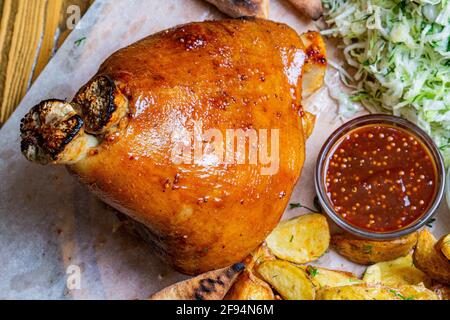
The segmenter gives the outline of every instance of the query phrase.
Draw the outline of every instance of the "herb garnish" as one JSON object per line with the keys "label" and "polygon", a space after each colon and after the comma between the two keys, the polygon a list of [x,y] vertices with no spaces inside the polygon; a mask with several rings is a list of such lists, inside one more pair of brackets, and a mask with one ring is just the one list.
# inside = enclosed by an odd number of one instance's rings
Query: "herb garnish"
{"label": "herb garnish", "polygon": [[433,225],[436,220],[436,219],[433,218],[429,220],[426,224],[427,227],[432,228],[433,228]]}
{"label": "herb garnish", "polygon": [[308,266],[307,270],[309,275],[312,277],[318,276],[317,275],[319,272],[317,268],[310,266]]}
{"label": "herb garnish", "polygon": [[389,290],[391,293],[403,300],[414,300],[414,297],[410,296],[412,297],[406,297],[401,294],[398,292],[394,290]]}
{"label": "herb garnish", "polygon": [[86,41],[87,38],[85,37],[83,37],[79,39],[74,42],[74,43],[76,46],[80,46],[84,41]]}
{"label": "herb garnish", "polygon": [[[314,200],[314,209],[311,208],[300,203],[291,203],[289,206],[289,210],[298,209],[298,208],[305,209],[313,213],[319,213],[323,212],[321,211],[318,198],[315,199]],[[315,200],[317,199],[317,201]]]}
{"label": "herb garnish", "polygon": [[373,245],[365,245],[364,244],[363,249],[364,254],[370,254],[372,253]]}

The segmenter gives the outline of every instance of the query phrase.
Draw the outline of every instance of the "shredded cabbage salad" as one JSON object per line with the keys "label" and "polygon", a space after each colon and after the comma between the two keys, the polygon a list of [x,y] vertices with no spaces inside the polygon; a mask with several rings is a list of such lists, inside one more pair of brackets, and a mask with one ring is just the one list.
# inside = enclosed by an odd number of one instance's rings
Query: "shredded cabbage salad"
{"label": "shredded cabbage salad", "polygon": [[354,68],[354,73],[340,75],[353,90],[350,100],[360,102],[371,112],[385,112],[404,117],[422,127],[434,140],[444,156],[447,166],[450,166],[450,0],[323,0],[325,11],[325,19],[330,29],[323,30],[321,34],[342,38],[343,42],[342,48],[347,64]]}

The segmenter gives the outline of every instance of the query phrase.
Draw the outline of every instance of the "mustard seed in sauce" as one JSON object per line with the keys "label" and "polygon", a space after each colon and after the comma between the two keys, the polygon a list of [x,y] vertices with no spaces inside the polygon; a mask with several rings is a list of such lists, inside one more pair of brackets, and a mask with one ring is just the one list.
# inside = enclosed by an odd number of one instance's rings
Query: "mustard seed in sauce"
{"label": "mustard seed in sauce", "polygon": [[405,130],[389,125],[369,125],[351,131],[338,142],[328,160],[327,173],[327,194],[337,213],[354,226],[374,232],[389,232],[403,229],[418,220],[428,209],[436,193],[437,169],[429,151],[420,140]]}

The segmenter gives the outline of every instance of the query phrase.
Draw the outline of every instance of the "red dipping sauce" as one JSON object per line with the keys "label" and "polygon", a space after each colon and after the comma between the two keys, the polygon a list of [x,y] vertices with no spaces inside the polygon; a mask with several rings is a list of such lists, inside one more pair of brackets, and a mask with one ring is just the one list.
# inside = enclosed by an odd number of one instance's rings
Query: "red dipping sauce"
{"label": "red dipping sauce", "polygon": [[410,225],[422,217],[429,209],[436,196],[437,190],[437,166],[429,150],[418,137],[403,129],[387,124],[369,124],[355,129],[345,134],[335,145],[329,154],[325,180],[326,192],[335,211],[340,217],[355,227],[372,232],[382,233],[400,230]]}

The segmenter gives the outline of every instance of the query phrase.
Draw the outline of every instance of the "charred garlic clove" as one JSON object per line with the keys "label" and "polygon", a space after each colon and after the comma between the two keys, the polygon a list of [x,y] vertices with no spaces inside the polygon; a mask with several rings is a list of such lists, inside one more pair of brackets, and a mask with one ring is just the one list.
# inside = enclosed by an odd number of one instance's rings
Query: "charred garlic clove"
{"label": "charred garlic clove", "polygon": [[89,135],[84,132],[84,122],[78,114],[71,103],[57,100],[44,101],[32,108],[30,112],[24,117],[21,123],[21,148],[22,152],[28,160],[44,165],[49,163],[62,164],[72,164],[84,158],[88,153],[89,149],[97,146],[98,142],[96,137]]}
{"label": "charred garlic clove", "polygon": [[74,102],[78,108],[78,112],[85,122],[85,131],[92,134],[104,134],[119,123],[126,115],[128,111],[128,99],[121,92],[112,79],[107,76],[98,76],[83,87],[74,98]]}

